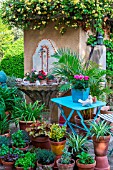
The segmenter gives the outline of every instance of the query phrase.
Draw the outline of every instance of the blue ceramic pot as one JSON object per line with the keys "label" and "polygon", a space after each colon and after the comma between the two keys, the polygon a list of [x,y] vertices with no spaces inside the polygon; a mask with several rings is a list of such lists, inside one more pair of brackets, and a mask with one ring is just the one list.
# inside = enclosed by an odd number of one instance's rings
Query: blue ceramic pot
{"label": "blue ceramic pot", "polygon": [[86,88],[85,90],[83,89],[73,89],[75,88],[71,89],[72,98],[73,102],[78,102],[79,99],[84,100],[86,100],[88,97],[90,92],[90,88]]}

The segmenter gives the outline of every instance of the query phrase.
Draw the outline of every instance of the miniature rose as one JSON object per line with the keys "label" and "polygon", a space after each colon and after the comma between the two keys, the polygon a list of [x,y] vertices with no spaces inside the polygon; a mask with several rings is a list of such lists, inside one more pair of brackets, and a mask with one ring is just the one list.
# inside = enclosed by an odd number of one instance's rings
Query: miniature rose
{"label": "miniature rose", "polygon": [[89,80],[89,76],[84,76],[84,80]]}

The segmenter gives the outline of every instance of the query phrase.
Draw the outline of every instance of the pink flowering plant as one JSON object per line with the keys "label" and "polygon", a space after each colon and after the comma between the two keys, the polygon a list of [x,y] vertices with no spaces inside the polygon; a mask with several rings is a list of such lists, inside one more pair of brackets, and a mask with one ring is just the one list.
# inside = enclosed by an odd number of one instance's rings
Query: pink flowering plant
{"label": "pink flowering plant", "polygon": [[89,82],[89,76],[83,75],[81,74],[77,75],[79,74],[75,75],[74,74],[74,79],[72,81],[72,88],[79,89],[84,89],[88,88]]}

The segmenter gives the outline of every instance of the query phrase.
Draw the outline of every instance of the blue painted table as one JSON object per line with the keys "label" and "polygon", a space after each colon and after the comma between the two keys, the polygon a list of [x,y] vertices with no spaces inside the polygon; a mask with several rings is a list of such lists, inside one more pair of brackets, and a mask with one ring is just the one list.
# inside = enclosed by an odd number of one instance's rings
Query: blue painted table
{"label": "blue painted table", "polygon": [[[76,112],[80,118],[85,131],[89,133],[90,133],[90,129],[91,127],[88,129],[86,125],[84,124],[84,120],[80,111],[93,108],[97,108],[97,111],[94,118],[94,122],[97,118],[97,117],[100,113],[100,111],[101,107],[106,105],[106,103],[101,101],[96,101],[98,102],[91,104],[93,105],[87,106],[82,106],[82,104],[80,103],[74,103],[72,100],[72,96],[68,96],[66,97],[52,98],[51,101],[56,103],[61,112],[61,115],[64,117],[65,121],[64,125],[66,126],[67,125],[69,126],[73,133],[76,133],[75,129],[72,127],[77,125],[72,123],[71,124],[70,120],[72,116],[74,113],[75,110]],[[71,109],[71,111],[68,116],[69,117],[66,117],[63,109],[62,110],[62,106],[64,106]],[[79,128],[81,127],[76,126]],[[81,129],[83,129],[82,127]]]}

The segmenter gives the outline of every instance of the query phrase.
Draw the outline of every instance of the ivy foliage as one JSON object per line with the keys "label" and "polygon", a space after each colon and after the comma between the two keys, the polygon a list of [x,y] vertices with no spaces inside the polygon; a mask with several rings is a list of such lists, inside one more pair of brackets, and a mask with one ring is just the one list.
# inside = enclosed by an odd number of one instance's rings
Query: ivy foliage
{"label": "ivy foliage", "polygon": [[24,76],[24,62],[23,47],[23,39],[19,39],[16,41],[11,45],[10,46],[8,50],[6,50],[5,54],[2,60],[1,59],[0,68],[1,70],[5,70],[4,71],[8,76],[12,76],[13,74],[13,76],[23,78]]}
{"label": "ivy foliage", "polygon": [[54,22],[54,28],[63,34],[66,30],[68,27],[75,28],[81,27],[85,30],[87,31],[87,30],[92,28],[95,30],[101,32],[102,28],[106,26],[106,22],[110,24],[109,20],[109,16],[111,19],[113,16],[113,10],[112,5],[113,1],[111,0],[37,0],[6,0],[2,2],[2,17],[4,22],[10,24],[11,26],[15,26],[21,28],[26,29],[30,28],[35,29],[43,29],[50,22]]}

